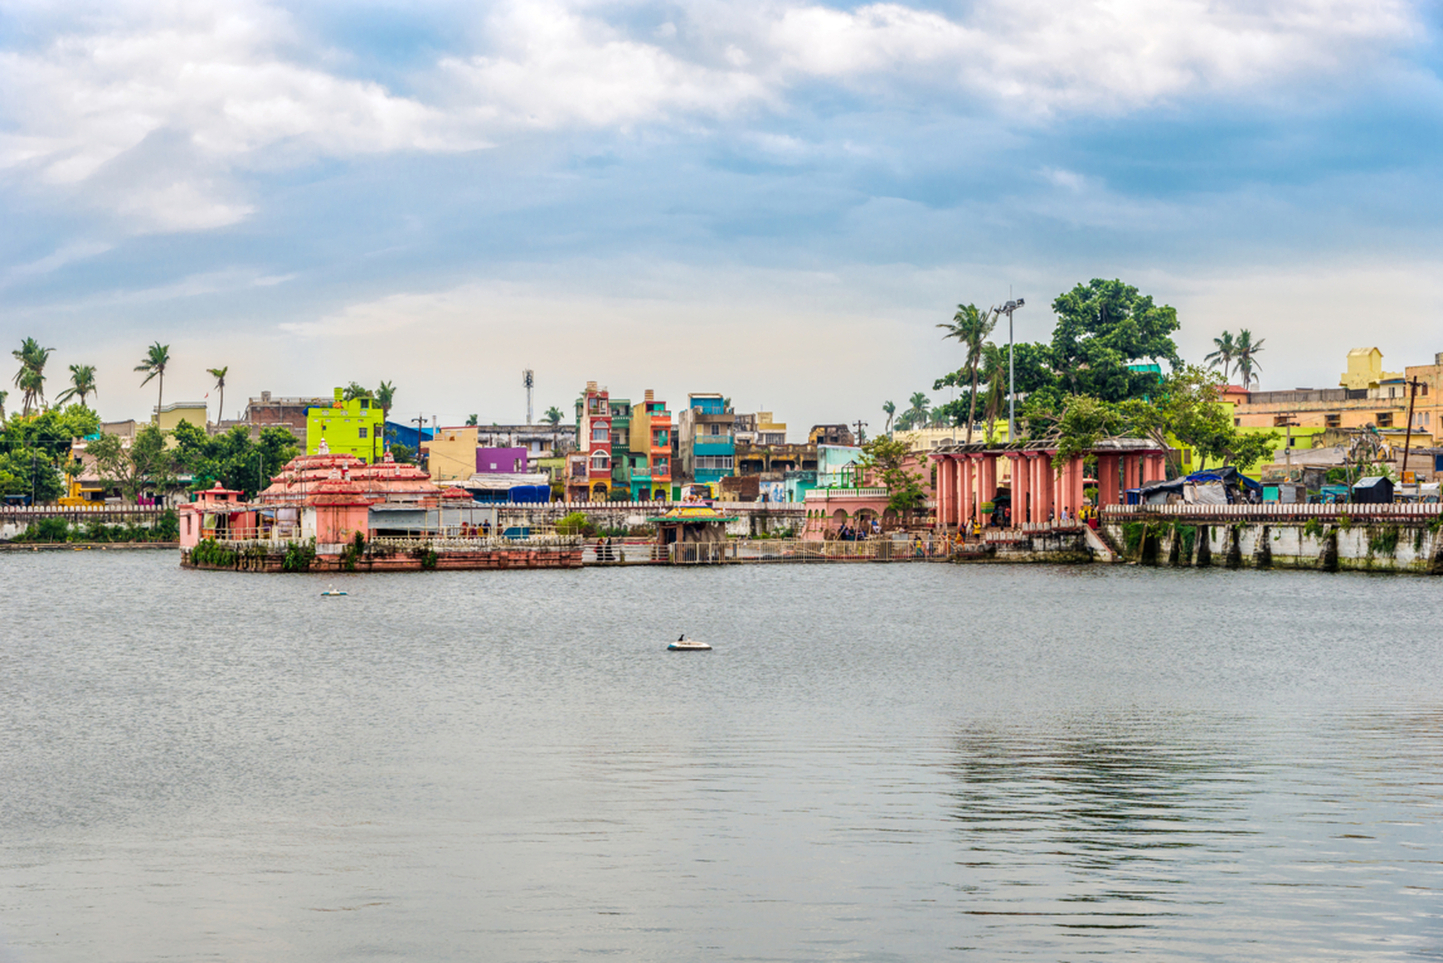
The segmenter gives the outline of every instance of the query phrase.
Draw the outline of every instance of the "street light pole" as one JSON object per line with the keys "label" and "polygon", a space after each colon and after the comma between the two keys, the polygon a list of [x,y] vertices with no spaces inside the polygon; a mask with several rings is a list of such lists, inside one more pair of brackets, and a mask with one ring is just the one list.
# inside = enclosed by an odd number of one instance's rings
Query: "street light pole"
{"label": "street light pole", "polygon": [[1008,417],[1008,443],[1012,444],[1016,440],[1015,417],[1015,385],[1013,312],[1025,305],[1025,299],[1018,298],[1006,302],[1000,310],[1008,316],[1009,322],[1008,375],[1009,380],[1008,387],[1009,400]]}

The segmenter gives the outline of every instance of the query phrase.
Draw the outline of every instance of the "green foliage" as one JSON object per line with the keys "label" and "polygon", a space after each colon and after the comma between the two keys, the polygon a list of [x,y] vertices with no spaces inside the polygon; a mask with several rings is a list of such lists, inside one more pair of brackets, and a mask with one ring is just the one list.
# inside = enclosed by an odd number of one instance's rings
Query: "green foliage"
{"label": "green foliage", "polygon": [[1094,279],[1086,285],[1080,284],[1054,300],[1052,308],[1058,319],[1051,342],[1051,366],[1065,390],[1073,394],[1088,394],[1112,402],[1147,396],[1157,386],[1152,373],[1129,371],[1128,364],[1147,359],[1167,360],[1176,370],[1182,363],[1170,335],[1179,328],[1175,308],[1154,305],[1152,298],[1119,280]]}
{"label": "green foliage", "polygon": [[864,455],[863,467],[874,468],[888,491],[888,507],[905,517],[915,513],[925,502],[925,492],[921,486],[922,476],[906,469],[905,463],[910,454],[910,448],[905,442],[882,436],[861,445]]}
{"label": "green foliage", "polygon": [[975,304],[959,305],[951,323],[936,325],[948,332],[942,337],[956,339],[964,348],[966,352],[964,363],[970,385],[968,414],[966,422],[967,442],[972,442],[972,429],[976,419],[976,404],[979,372],[984,356],[986,340],[997,323],[998,313],[995,308],[979,311]]}
{"label": "green foliage", "polygon": [[1393,525],[1370,531],[1368,548],[1369,554],[1395,555],[1399,539],[1400,531],[1398,526]]}
{"label": "green foliage", "polygon": [[240,556],[233,548],[222,545],[213,539],[204,539],[190,550],[189,557],[192,564],[221,568],[237,568]]}
{"label": "green foliage", "polygon": [[28,543],[44,543],[67,542],[70,537],[70,527],[68,521],[62,517],[48,517],[30,523],[25,531],[16,536],[12,541]]}
{"label": "green foliage", "polygon": [[1321,537],[1324,530],[1323,522],[1318,517],[1311,517],[1303,526],[1302,533],[1304,537]]}
{"label": "green foliage", "polygon": [[65,487],[62,474],[42,450],[21,447],[7,451],[0,451],[0,493],[11,495],[33,495],[33,505],[52,503],[64,495]]}
{"label": "green foliage", "polygon": [[12,352],[12,356],[22,364],[14,379],[14,384],[22,391],[23,399],[22,415],[28,416],[33,409],[44,405],[44,368],[54,348],[42,348],[35,338],[26,338],[22,343],[21,348]]}
{"label": "green foliage", "polygon": [[559,520],[555,527],[557,534],[568,536],[578,535],[591,536],[596,530],[584,512],[571,512]]}
{"label": "green foliage", "polygon": [[1137,554],[1148,532],[1148,523],[1142,522],[1127,522],[1122,525],[1126,552],[1129,556]]}
{"label": "green foliage", "polygon": [[1352,524],[1352,520],[1350,516],[1346,514],[1340,514],[1338,517],[1338,524],[1340,529],[1347,531],[1351,529]]}
{"label": "green foliage", "polygon": [[1198,528],[1193,525],[1176,526],[1175,533],[1181,540],[1180,553],[1183,558],[1191,558],[1198,534]]}
{"label": "green foliage", "polygon": [[436,569],[438,560],[438,555],[428,544],[426,546],[412,550],[412,556],[418,559],[423,570],[432,571]]}
{"label": "green foliage", "polygon": [[394,442],[390,444],[389,449],[393,459],[396,463],[407,464],[414,464],[414,453],[413,449],[402,443]]}
{"label": "green foliage", "polygon": [[340,556],[340,566],[347,571],[355,571],[360,557],[365,553],[366,545],[364,534],[358,531],[354,535],[353,539],[343,547]]}
{"label": "green foliage", "polygon": [[313,540],[305,543],[288,543],[282,563],[282,569],[286,572],[308,572],[316,556],[316,548]]}
{"label": "green foliage", "polygon": [[274,426],[262,429],[259,441],[253,443],[246,428],[240,425],[227,432],[213,436],[186,422],[182,422],[173,433],[177,443],[176,458],[181,469],[193,475],[193,490],[208,488],[218,481],[226,488],[242,491],[246,500],[253,498],[288,461],[299,453],[293,437],[286,429]]}
{"label": "green foliage", "polygon": [[[164,433],[155,425],[148,425],[138,431],[129,448],[124,447],[119,436],[104,434],[88,443],[87,450],[96,460],[98,473],[109,484],[119,488],[125,501],[134,503],[141,492],[149,488],[159,491],[167,490],[174,485],[178,467],[176,452],[166,448]],[[182,422],[181,427],[196,431],[188,423]]]}

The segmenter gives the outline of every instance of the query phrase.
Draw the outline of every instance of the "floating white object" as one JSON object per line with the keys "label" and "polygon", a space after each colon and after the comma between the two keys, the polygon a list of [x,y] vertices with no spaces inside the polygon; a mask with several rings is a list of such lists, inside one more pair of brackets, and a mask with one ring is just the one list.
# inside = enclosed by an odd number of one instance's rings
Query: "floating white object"
{"label": "floating white object", "polygon": [[684,634],[679,639],[671,643],[667,647],[669,651],[710,651],[712,646],[704,642],[687,639]]}
{"label": "floating white object", "polygon": [[347,591],[334,589],[336,588],[331,587],[319,594],[323,597],[331,597],[344,596],[348,595]]}

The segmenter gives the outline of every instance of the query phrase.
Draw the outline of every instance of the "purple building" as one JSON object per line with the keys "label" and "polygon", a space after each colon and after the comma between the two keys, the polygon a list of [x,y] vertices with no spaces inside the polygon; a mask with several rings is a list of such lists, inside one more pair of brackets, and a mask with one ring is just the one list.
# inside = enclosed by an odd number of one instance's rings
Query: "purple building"
{"label": "purple building", "polygon": [[529,462],[526,447],[488,448],[477,447],[476,452],[476,473],[524,473],[528,471]]}

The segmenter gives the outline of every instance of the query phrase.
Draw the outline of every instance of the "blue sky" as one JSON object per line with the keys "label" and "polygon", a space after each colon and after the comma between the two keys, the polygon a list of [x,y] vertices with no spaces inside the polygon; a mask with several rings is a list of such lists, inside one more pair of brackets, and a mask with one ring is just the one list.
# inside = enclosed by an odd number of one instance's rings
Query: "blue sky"
{"label": "blue sky", "polygon": [[1377,343],[1390,370],[1443,352],[1439,169],[1443,130],[1437,6],[1404,2],[1111,0],[829,5],[811,2],[536,2],[504,4],[20,3],[0,6],[0,342],[34,335],[53,348],[53,385],[71,362],[96,364],[105,417],[144,417],[154,396],[131,371],[151,340],[172,344],[168,400],[199,400],[210,389],[203,369],[229,364],[228,417],[260,390],[305,395],[351,380],[396,382],[399,404],[455,424],[472,412],[503,423],[524,416],[519,369],[537,370],[538,407],[567,406],[588,378],[637,397],[648,386],[676,403],[689,391],[724,391],[742,410],[773,409],[796,430],[818,421],[869,419],[959,363],[935,329],[962,301],[989,304],[1020,294],[1019,338],[1045,338],[1055,294],[1089,277],[1122,277],[1180,311],[1183,354],[1197,361],[1220,330],[1247,327],[1265,339],[1264,387],[1335,384],[1349,346]]}

